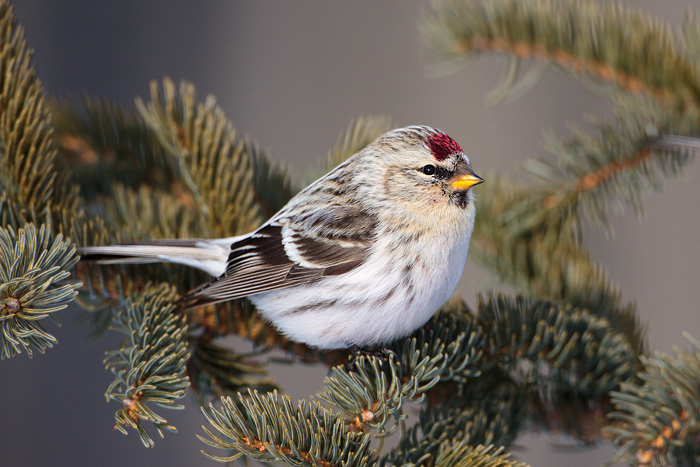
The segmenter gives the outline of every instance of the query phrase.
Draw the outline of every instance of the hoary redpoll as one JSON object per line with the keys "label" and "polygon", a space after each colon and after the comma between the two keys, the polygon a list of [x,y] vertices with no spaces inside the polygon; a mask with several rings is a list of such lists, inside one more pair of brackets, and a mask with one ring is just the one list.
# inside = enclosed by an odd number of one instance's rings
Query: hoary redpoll
{"label": "hoary redpoll", "polygon": [[410,334],[425,323],[450,296],[463,272],[475,216],[474,199],[470,188],[484,181],[471,170],[469,159],[457,143],[441,131],[424,126],[413,126],[388,132],[292,198],[285,207],[254,232],[231,238],[158,241],[127,245],[80,248],[79,253],[85,258],[110,258],[109,262],[141,262],[168,261],[200,268],[216,278],[188,293],[181,301],[188,308],[245,297],[249,298],[263,316],[291,339],[322,349],[381,345]]}

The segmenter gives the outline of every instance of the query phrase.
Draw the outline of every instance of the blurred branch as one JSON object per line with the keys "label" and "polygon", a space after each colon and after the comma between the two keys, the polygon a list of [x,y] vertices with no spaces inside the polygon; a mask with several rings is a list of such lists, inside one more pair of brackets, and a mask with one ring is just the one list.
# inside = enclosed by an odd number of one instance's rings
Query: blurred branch
{"label": "blurred branch", "polygon": [[151,129],[146,125],[135,110],[122,108],[103,100],[84,97],[80,100],[66,99],[52,102],[52,114],[61,151],[58,163],[62,170],[70,174],[72,182],[80,186],[81,194],[88,200],[95,200],[96,195],[110,195],[112,186],[118,183],[130,186],[147,185],[155,189],[169,189],[176,180],[175,167],[169,165],[169,161]]}
{"label": "blurred branch", "polygon": [[[0,4],[0,188],[3,194],[14,201],[25,218],[38,222],[38,216],[44,213],[55,200],[54,186],[56,182],[56,172],[54,166],[57,151],[49,115],[44,98],[42,87],[31,64],[31,51],[27,48],[23,29],[17,25],[11,6],[3,0]],[[15,224],[15,229],[22,226]]]}
{"label": "blurred branch", "polygon": [[451,450],[447,447],[452,443],[458,443],[458,452],[465,454],[469,448],[479,453],[479,446],[487,445],[499,453],[516,438],[525,420],[527,409],[526,391],[508,381],[497,382],[486,375],[463,385],[451,386],[448,392],[437,398],[439,402],[430,404],[422,409],[417,423],[399,441],[398,446],[381,459],[380,466],[421,465],[448,466],[452,464],[439,464],[438,460]]}
{"label": "blurred branch", "polygon": [[[700,102],[700,69],[678,50],[678,45],[670,29],[665,23],[639,11],[627,8],[617,2],[605,3],[579,0],[563,2],[552,0],[446,0],[434,2],[422,25],[423,36],[432,56],[445,61],[469,59],[481,53],[497,52],[509,54],[509,63],[528,58],[535,58],[569,70],[574,76],[585,73],[633,93],[643,92],[671,106],[698,106]],[[516,80],[512,73],[506,75],[503,89],[507,90]]]}
{"label": "blurred branch", "polygon": [[[606,319],[617,330],[625,335],[635,353],[644,353],[646,347],[644,329],[639,323],[633,304],[624,305],[618,287],[611,283],[603,269],[592,261],[590,254],[579,242],[580,232],[572,211],[562,211],[559,217],[552,215],[544,222],[530,230],[514,228],[511,224],[519,222],[513,206],[523,209],[528,205],[526,201],[530,196],[526,185],[495,177],[488,177],[489,181],[482,190],[487,190],[477,200],[480,217],[474,228],[472,254],[481,262],[490,268],[502,279],[513,285],[517,290],[529,296],[555,301],[586,310],[598,317]],[[523,217],[533,211],[525,210]]]}
{"label": "blurred branch", "polygon": [[569,392],[587,400],[595,401],[618,388],[622,383],[633,379],[638,357],[624,335],[617,333],[607,320],[599,318],[585,311],[577,310],[551,302],[521,297],[512,299],[499,295],[479,296],[479,318],[486,336],[485,359],[497,364],[501,370],[515,370],[520,359],[529,359],[532,363],[532,370],[524,375],[528,384],[554,387],[559,394]]}
{"label": "blurred branch", "polygon": [[201,236],[209,238],[230,236],[250,232],[259,226],[263,219],[255,199],[254,177],[251,169],[252,161],[245,143],[236,137],[235,131],[212,95],[202,103],[197,103],[194,87],[188,83],[181,83],[178,92],[171,80],[165,80],[161,90],[154,81],[151,86],[151,101],[147,103],[137,99],[137,107],[141,116],[155,134],[166,153],[174,160],[184,185],[192,196],[200,218]]}
{"label": "blurred branch", "polygon": [[700,457],[700,385],[700,342],[686,335],[694,348],[694,353],[678,350],[675,358],[657,351],[653,357],[642,359],[646,369],[639,374],[640,381],[624,383],[620,390],[612,393],[612,400],[616,409],[610,416],[617,424],[607,430],[615,436],[615,443],[621,445],[613,461],[643,464],[649,464],[653,461],[662,465],[696,465]]}
{"label": "blurred branch", "polygon": [[264,351],[259,351],[248,354],[238,354],[223,346],[212,343],[209,334],[205,334],[196,341],[192,347],[191,357],[187,365],[187,373],[192,383],[192,389],[200,405],[204,405],[206,399],[235,396],[237,392],[247,388],[262,392],[270,392],[278,388],[272,378],[267,377],[267,370],[263,364],[250,359],[261,355]]}

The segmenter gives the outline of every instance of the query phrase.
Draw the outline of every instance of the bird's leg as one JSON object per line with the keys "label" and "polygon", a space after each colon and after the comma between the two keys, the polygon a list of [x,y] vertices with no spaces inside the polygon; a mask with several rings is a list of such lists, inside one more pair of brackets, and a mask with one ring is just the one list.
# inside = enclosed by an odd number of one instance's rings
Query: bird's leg
{"label": "bird's leg", "polygon": [[356,345],[351,345],[349,348],[351,354],[345,365],[346,371],[354,371],[357,359],[361,357],[374,357],[388,360],[393,357],[399,363],[398,355],[393,351],[386,347],[380,347],[369,350],[363,349]]}

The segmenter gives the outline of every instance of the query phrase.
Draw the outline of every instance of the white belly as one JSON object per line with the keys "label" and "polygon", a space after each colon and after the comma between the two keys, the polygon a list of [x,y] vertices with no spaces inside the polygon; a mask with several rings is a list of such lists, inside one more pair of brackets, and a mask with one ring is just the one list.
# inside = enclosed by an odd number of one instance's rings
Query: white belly
{"label": "white belly", "polygon": [[[452,245],[429,243],[390,256],[398,259],[392,264],[387,263],[387,254],[377,254],[378,248],[363,265],[341,276],[327,277],[316,283],[264,293],[249,297],[265,318],[293,340],[323,349],[342,348],[352,345],[365,346],[384,344],[411,333],[428,321],[438,308],[449,299],[462,274],[468,251],[469,234]],[[411,251],[420,251],[420,255],[412,255]]]}

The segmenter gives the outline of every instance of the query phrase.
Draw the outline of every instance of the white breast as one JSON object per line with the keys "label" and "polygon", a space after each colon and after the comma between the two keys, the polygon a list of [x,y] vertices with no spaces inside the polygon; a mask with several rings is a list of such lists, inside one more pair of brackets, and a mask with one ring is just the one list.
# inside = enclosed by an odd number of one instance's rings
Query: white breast
{"label": "white breast", "polygon": [[367,346],[386,343],[409,334],[424,324],[451,295],[462,274],[467,255],[471,228],[449,245],[445,240],[435,242],[428,239],[412,245],[394,245],[379,241],[364,264],[350,272],[339,276],[324,278],[319,282],[256,295],[250,297],[261,313],[284,333],[294,340],[322,348],[342,348],[350,345]]}

